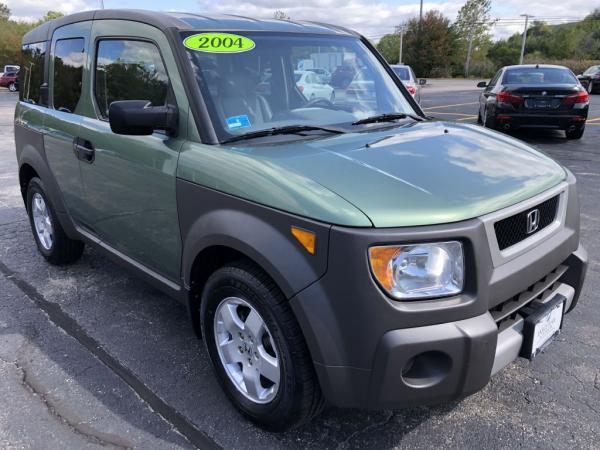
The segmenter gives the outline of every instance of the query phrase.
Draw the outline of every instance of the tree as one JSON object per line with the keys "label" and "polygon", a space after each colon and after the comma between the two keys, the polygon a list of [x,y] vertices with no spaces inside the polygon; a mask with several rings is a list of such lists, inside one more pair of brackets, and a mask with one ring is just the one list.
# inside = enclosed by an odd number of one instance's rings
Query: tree
{"label": "tree", "polygon": [[468,0],[461,8],[453,25],[455,31],[458,38],[457,61],[457,66],[463,63],[467,66],[467,61],[475,61],[480,63],[486,59],[487,50],[491,44],[490,26],[493,22],[490,17],[491,5],[491,0]]}
{"label": "tree", "polygon": [[[407,22],[404,40],[403,58],[405,63],[412,66],[417,76],[451,76],[453,62],[456,52],[456,35],[452,28],[449,20],[439,11],[431,10],[424,14],[419,38],[419,18],[412,18]],[[395,34],[388,34],[381,39],[377,47],[389,63],[394,63],[398,61],[399,45],[399,36]]]}
{"label": "tree", "polygon": [[50,10],[40,19],[39,23],[43,23],[64,16],[64,14],[60,12]]}
{"label": "tree", "polygon": [[0,3],[0,21],[6,21],[10,18],[11,12],[11,11],[7,5],[3,3]]}

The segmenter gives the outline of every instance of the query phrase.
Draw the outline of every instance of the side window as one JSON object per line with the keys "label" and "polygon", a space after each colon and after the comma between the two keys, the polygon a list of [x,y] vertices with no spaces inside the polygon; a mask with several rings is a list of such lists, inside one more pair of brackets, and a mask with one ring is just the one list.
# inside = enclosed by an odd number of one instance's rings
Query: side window
{"label": "side window", "polygon": [[82,85],[83,66],[85,53],[84,40],[83,38],[58,40],[55,45],[54,56],[53,91],[53,105],[55,109],[67,112],[73,112],[78,104],[81,95]]}
{"label": "side window", "polygon": [[101,114],[103,118],[107,118],[110,104],[115,101],[126,100],[147,100],[155,106],[166,105],[168,86],[168,77],[158,49],[154,44],[148,42],[132,40],[100,40],[97,47],[95,74],[95,98]]}
{"label": "side window", "polygon": [[46,42],[38,42],[40,43],[27,44],[22,46],[22,59],[21,68],[19,74],[19,82],[20,100],[34,104],[43,104],[41,96],[41,87],[44,80],[44,69],[46,49]]}
{"label": "side window", "polygon": [[501,75],[502,71],[503,70],[499,70],[494,76],[488,85],[488,88],[491,88],[496,85]]}

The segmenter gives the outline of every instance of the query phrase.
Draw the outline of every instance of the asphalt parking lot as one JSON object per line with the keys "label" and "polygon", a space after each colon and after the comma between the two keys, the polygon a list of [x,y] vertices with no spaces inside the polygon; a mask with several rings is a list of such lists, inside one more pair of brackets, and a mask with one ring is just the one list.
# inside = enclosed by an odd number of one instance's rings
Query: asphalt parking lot
{"label": "asphalt parking lot", "polygon": [[[590,255],[588,278],[578,307],[566,317],[562,335],[534,362],[518,360],[498,375],[481,392],[461,401],[437,406],[378,412],[330,409],[307,427],[283,434],[266,434],[240,417],[219,389],[202,344],[192,335],[184,308],[88,248],[79,262],[69,267],[50,267],[36,251],[19,190],[11,120],[17,96],[2,89],[0,93],[0,448],[210,448],[306,448],[310,449],[389,448],[600,448],[600,261],[600,159],[600,95],[592,96],[589,124],[582,141],[566,141],[563,133],[549,132],[516,135],[553,156],[577,175],[582,209],[582,240]],[[431,80],[421,96],[427,114],[450,120],[475,123],[478,92],[475,83]]]}

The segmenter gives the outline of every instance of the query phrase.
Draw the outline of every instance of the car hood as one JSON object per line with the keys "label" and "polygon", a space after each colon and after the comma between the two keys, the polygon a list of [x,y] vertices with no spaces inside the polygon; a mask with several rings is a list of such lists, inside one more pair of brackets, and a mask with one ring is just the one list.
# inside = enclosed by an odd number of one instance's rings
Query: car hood
{"label": "car hood", "polygon": [[459,221],[483,215],[522,201],[556,185],[566,178],[565,170],[550,158],[519,140],[473,125],[439,122],[421,122],[385,130],[346,134],[328,138],[248,147],[237,150],[278,168],[283,177],[287,173],[308,178],[338,195],[363,212],[375,227],[394,227],[438,224]]}

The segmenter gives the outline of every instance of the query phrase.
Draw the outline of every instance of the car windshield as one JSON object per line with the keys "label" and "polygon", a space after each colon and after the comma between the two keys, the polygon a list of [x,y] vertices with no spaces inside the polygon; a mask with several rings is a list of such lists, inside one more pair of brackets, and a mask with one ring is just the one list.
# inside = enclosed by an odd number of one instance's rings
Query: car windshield
{"label": "car windshield", "polygon": [[[351,124],[361,119],[387,113],[401,113],[416,114],[401,91],[372,52],[357,37],[330,35],[304,35],[268,32],[246,32],[234,34],[182,32],[181,36],[194,72],[196,81],[203,95],[219,140],[224,141],[241,134],[291,125],[332,126],[356,130]],[[249,47],[234,52],[217,48],[217,44]],[[330,73],[326,78],[308,70],[316,67],[324,69]]]}
{"label": "car windshield", "polygon": [[408,68],[404,67],[392,67],[393,70],[400,79],[406,81],[410,80],[410,76]]}
{"label": "car windshield", "polygon": [[508,69],[505,74],[503,80],[503,84],[576,84],[577,80],[573,74],[568,69],[558,68],[522,68]]}

